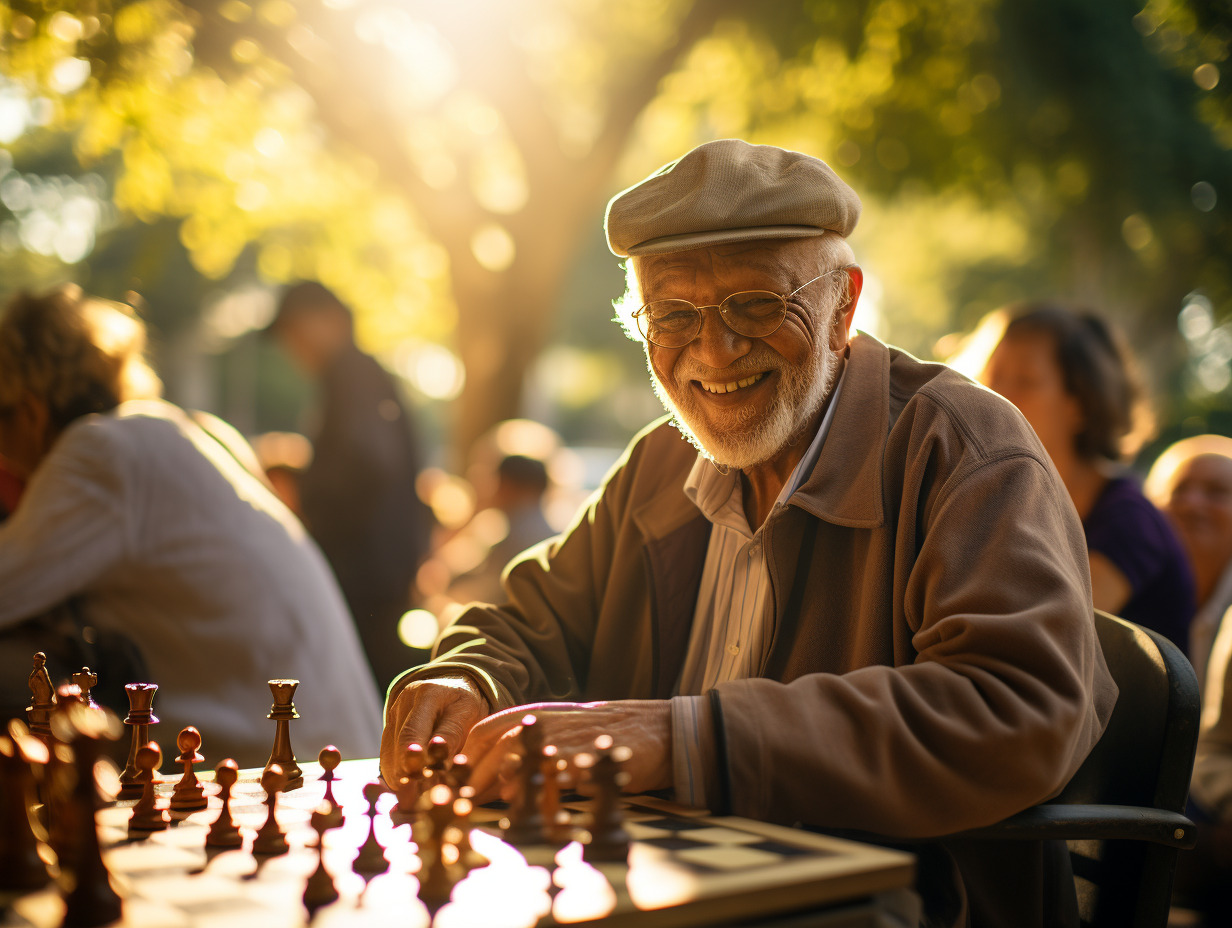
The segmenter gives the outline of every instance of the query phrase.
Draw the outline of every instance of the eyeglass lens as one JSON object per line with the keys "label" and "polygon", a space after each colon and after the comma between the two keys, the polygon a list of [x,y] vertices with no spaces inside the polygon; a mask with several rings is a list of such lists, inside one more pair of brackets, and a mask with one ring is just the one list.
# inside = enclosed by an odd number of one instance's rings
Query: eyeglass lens
{"label": "eyeglass lens", "polygon": [[[717,307],[725,323],[734,331],[747,337],[764,337],[773,333],[781,324],[786,312],[786,303],[780,295],[769,291],[744,291],[730,295]],[[664,300],[647,303],[637,318],[643,335],[656,345],[670,348],[681,347],[693,340],[700,331],[702,323],[701,310],[691,303],[683,300]]]}

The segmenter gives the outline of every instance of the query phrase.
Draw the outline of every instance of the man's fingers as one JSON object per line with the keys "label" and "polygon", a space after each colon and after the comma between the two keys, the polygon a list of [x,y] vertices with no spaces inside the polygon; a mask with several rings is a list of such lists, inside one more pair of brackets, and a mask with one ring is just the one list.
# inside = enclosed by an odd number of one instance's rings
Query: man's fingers
{"label": "man's fingers", "polygon": [[503,760],[509,751],[516,743],[516,737],[521,729],[520,725],[504,731],[491,727],[481,732],[482,724],[473,730],[480,737],[467,740],[466,752],[472,763],[472,775],[469,783],[475,788],[477,801],[486,801],[497,797],[497,787]]}

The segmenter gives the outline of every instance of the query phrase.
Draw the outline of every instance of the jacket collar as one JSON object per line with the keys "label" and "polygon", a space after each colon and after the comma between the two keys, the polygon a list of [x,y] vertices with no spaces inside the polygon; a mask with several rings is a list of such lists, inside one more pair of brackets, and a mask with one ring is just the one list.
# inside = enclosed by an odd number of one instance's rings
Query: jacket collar
{"label": "jacket collar", "polygon": [[873,528],[884,523],[882,478],[884,449],[888,434],[890,357],[888,348],[870,335],[859,333],[850,343],[850,354],[833,422],[814,470],[789,502],[827,522],[855,528]]}

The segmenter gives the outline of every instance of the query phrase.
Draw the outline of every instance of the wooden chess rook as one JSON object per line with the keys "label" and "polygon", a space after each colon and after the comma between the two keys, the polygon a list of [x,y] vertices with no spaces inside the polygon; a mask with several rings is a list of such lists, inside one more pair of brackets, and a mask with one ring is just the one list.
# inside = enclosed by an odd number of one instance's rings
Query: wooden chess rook
{"label": "wooden chess rook", "polygon": [[144,683],[129,683],[124,686],[129,703],[129,712],[124,720],[125,724],[132,726],[132,740],[126,765],[120,776],[120,799],[130,799],[141,795],[143,787],[140,770],[136,761],[138,751],[149,742],[148,725],[159,723],[157,717],[153,714],[152,703],[158,688],[156,684]]}
{"label": "wooden chess rook", "polygon": [[295,758],[289,735],[289,721],[300,718],[292,701],[300,681],[291,679],[276,679],[267,681],[275,701],[267,718],[275,721],[276,727],[274,744],[265,768],[267,771],[274,765],[279,765],[286,780],[281,790],[290,791],[303,785],[302,771]]}

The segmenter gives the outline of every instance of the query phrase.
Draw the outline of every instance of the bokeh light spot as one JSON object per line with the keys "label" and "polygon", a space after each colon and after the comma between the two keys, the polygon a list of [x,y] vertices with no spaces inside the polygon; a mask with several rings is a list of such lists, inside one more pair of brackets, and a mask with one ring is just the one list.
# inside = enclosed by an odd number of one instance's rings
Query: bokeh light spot
{"label": "bokeh light spot", "polygon": [[513,238],[503,227],[496,223],[488,223],[476,231],[471,240],[472,253],[478,263],[485,269],[495,273],[506,270],[512,265],[516,255],[516,250]]}
{"label": "bokeh light spot", "polygon": [[439,631],[437,619],[431,612],[421,609],[412,609],[402,615],[398,623],[398,634],[401,641],[409,647],[419,649],[427,649],[431,647]]}

